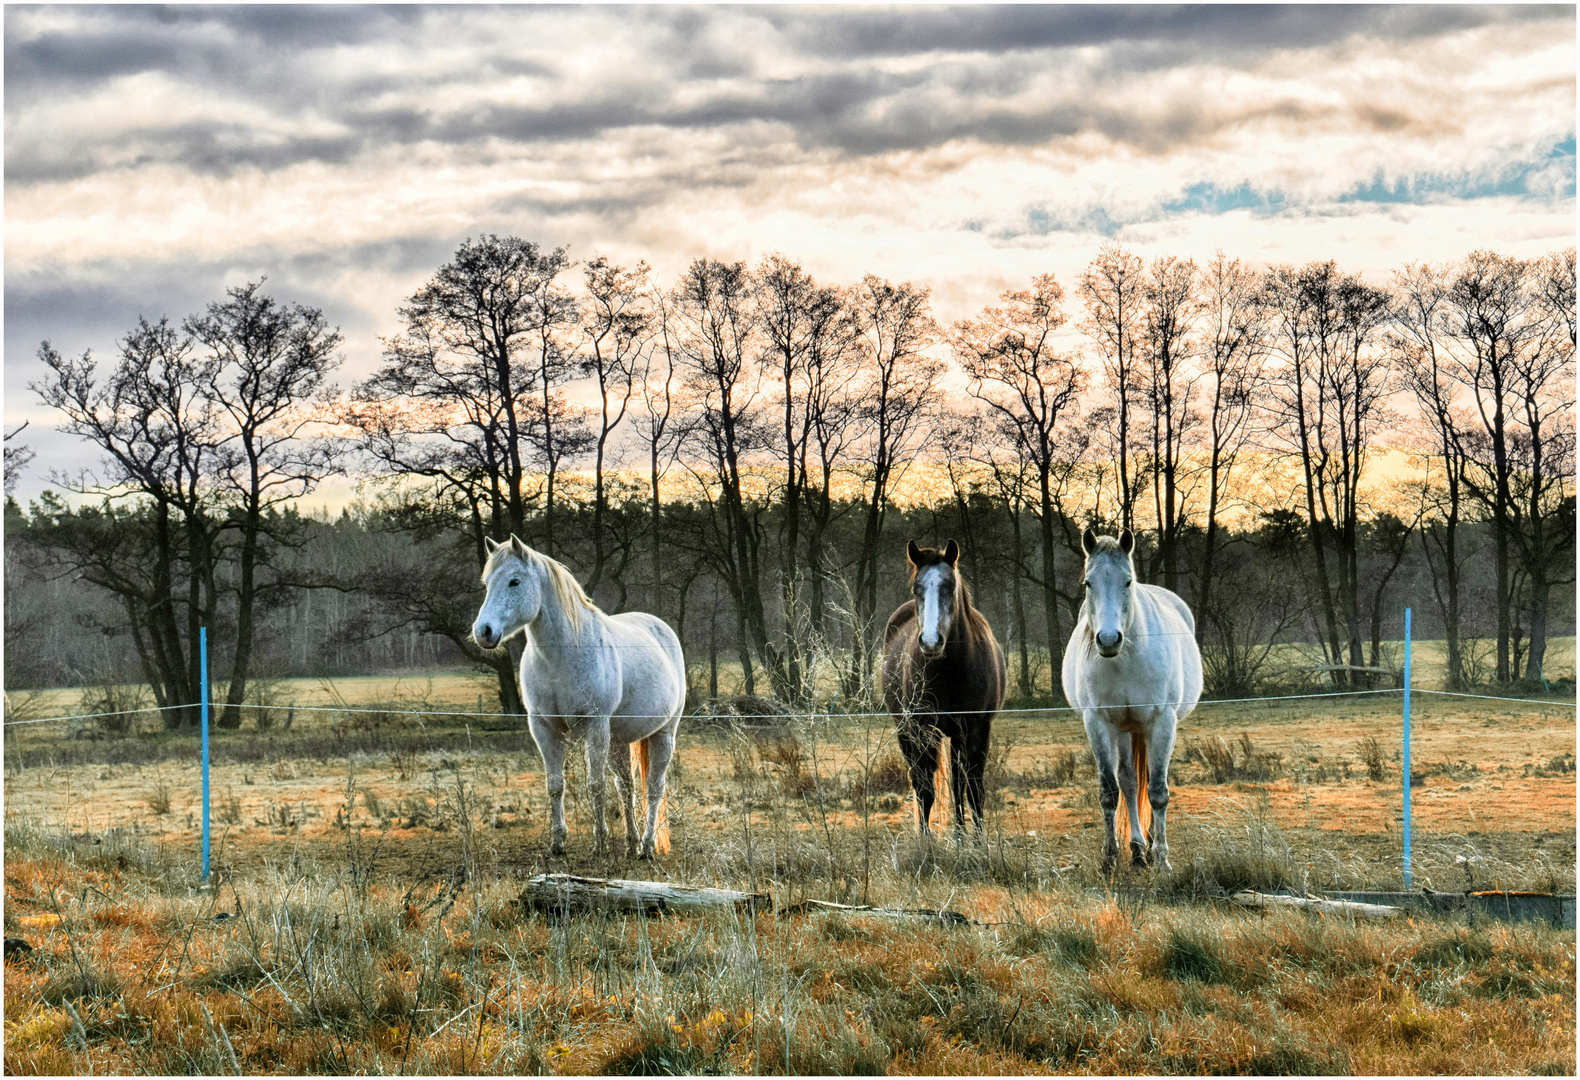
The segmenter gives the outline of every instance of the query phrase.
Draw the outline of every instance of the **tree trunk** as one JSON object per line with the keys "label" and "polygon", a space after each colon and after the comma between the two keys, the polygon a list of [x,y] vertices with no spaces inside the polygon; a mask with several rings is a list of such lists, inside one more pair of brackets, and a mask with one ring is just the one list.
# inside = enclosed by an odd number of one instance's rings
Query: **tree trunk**
{"label": "tree trunk", "polygon": [[1056,551],[1054,545],[1053,505],[1050,486],[1051,463],[1045,458],[1039,465],[1039,494],[1041,506],[1040,525],[1043,599],[1051,669],[1051,686],[1058,686],[1064,646],[1059,609],[1057,582]]}
{"label": "tree trunk", "polygon": [[248,506],[240,557],[236,639],[230,681],[223,712],[218,720],[218,727],[228,729],[239,729],[241,725],[241,704],[245,698],[254,634],[255,573],[259,527],[257,507]]}

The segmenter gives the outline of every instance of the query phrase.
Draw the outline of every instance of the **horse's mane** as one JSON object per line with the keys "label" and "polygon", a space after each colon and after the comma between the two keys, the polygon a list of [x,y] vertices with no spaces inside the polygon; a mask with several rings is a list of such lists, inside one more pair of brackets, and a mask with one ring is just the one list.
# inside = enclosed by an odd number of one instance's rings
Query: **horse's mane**
{"label": "horse's mane", "polygon": [[[523,544],[527,563],[535,566],[543,572],[573,629],[580,629],[582,609],[602,613],[570,570],[557,560]],[[494,549],[485,562],[483,576],[486,580],[504,559],[506,553],[519,559],[512,543],[505,543]]]}

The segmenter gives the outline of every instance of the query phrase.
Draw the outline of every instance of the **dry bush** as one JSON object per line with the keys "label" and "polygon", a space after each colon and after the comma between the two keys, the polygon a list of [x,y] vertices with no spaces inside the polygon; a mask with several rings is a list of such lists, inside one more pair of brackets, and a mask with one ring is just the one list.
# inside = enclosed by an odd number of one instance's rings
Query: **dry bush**
{"label": "dry bush", "polygon": [[867,769],[853,778],[848,790],[848,796],[854,798],[888,795],[903,795],[911,792],[909,770],[900,754],[890,752],[880,757]]}
{"label": "dry bush", "polygon": [[757,748],[757,756],[765,764],[777,770],[781,788],[787,795],[798,797],[812,790],[816,782],[808,767],[809,761],[800,741],[791,733],[760,744]]}
{"label": "dry bush", "polygon": [[1204,765],[1212,783],[1219,784],[1243,781],[1261,782],[1278,778],[1283,772],[1282,758],[1274,752],[1257,751],[1247,733],[1243,732],[1233,745],[1220,736],[1199,741],[1193,740],[1186,745],[1184,758],[1186,762],[1197,761]]}
{"label": "dry bush", "polygon": [[242,806],[241,799],[228,787],[226,793],[219,802],[217,817],[223,824],[238,825],[242,823]]}
{"label": "dry bush", "polygon": [[[102,714],[93,719],[94,730],[107,735],[121,735],[135,731],[150,705],[149,689],[144,685],[124,682],[116,677],[110,676],[97,681],[85,689],[73,712],[84,714]],[[73,730],[80,732],[82,721]]]}
{"label": "dry bush", "polygon": [[1387,779],[1387,770],[1384,751],[1378,739],[1374,736],[1367,736],[1358,743],[1358,754],[1362,762],[1366,766],[1368,778],[1376,782],[1381,782]]}
{"label": "dry bush", "polygon": [[172,791],[167,783],[161,778],[156,784],[153,790],[145,797],[144,802],[152,813],[156,815],[165,815],[171,813],[172,803]]}

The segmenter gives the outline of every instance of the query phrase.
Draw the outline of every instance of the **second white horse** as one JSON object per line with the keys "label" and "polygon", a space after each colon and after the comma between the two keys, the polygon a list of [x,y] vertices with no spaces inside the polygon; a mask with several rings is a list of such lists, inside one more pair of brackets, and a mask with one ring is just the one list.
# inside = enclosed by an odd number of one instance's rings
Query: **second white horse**
{"label": "second white horse", "polygon": [[[1169,798],[1168,773],[1178,722],[1191,712],[1199,700],[1203,685],[1202,661],[1194,636],[1194,619],[1183,599],[1165,588],[1136,582],[1132,560],[1133,536],[1123,529],[1118,538],[1098,537],[1088,528],[1083,535],[1085,600],[1062,663],[1063,691],[1071,706],[1080,709],[1098,771],[1105,828],[1104,867],[1111,870],[1120,856],[1116,822],[1119,798],[1122,793],[1128,810],[1132,862],[1169,866],[1166,819]],[[1151,819],[1149,832],[1144,832],[1138,788],[1144,788]]]}

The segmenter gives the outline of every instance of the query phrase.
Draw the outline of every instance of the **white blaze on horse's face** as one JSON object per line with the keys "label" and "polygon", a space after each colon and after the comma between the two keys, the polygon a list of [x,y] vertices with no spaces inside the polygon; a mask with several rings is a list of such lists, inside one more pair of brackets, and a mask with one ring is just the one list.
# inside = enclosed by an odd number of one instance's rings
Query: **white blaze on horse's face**
{"label": "white blaze on horse's face", "polygon": [[919,623],[919,645],[924,656],[935,658],[943,654],[954,620],[955,598],[955,578],[954,567],[946,563],[934,563],[918,571],[916,575],[915,594]]}
{"label": "white blaze on horse's face", "polygon": [[1086,589],[1086,618],[1095,640],[1098,651],[1103,657],[1112,658],[1119,655],[1130,616],[1130,604],[1134,575],[1129,553],[1116,546],[1106,545],[1102,549],[1088,555],[1083,582]]}
{"label": "white blaze on horse's face", "polygon": [[472,629],[474,640],[483,648],[492,649],[536,618],[541,604],[539,577],[526,557],[524,546],[512,537],[511,546],[499,555],[494,554],[507,545],[495,545],[489,541],[492,566],[484,577],[485,597]]}

